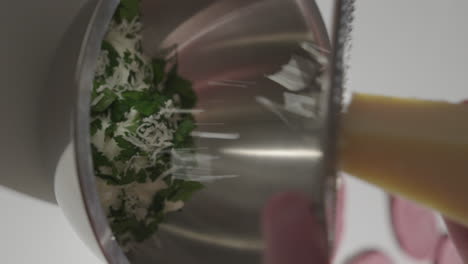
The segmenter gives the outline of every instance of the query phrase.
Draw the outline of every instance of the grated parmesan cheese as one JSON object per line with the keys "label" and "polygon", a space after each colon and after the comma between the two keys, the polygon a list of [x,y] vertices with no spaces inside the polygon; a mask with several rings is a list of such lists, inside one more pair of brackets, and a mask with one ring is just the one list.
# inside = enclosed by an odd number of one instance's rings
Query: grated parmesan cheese
{"label": "grated parmesan cheese", "polygon": [[[142,26],[138,13],[132,19],[128,18],[133,9],[123,12],[117,11],[117,18],[111,22],[103,43],[96,67],[91,105],[92,110],[91,135],[94,169],[96,176],[97,187],[102,205],[107,214],[117,240],[126,249],[131,249],[125,244],[129,241],[140,241],[146,237],[145,230],[151,235],[167,213],[180,210],[191,193],[200,188],[201,184],[195,182],[183,181],[172,176],[175,170],[172,164],[171,155],[175,147],[188,137],[193,127],[190,123],[192,119],[189,111],[179,109],[184,98],[176,93],[168,97],[164,95],[164,86],[161,82],[155,83],[154,63],[161,62],[145,55],[142,50]],[[124,9],[128,5],[140,3],[133,1],[118,6]],[[179,125],[185,121],[185,127],[179,132]],[[158,70],[165,71],[164,64]],[[194,103],[194,95],[190,99]],[[181,145],[187,148],[191,145]],[[120,17],[123,13],[126,17]],[[182,77],[176,77],[183,81]]]}

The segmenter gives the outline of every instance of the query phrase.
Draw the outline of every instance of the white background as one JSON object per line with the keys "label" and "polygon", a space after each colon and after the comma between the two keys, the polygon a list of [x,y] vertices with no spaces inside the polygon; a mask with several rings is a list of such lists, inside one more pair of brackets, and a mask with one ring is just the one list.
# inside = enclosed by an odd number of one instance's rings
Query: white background
{"label": "white background", "polygon": [[[457,101],[468,97],[466,84],[468,73],[468,36],[467,32],[468,18],[465,14],[468,9],[468,0],[412,0],[359,0],[357,6],[357,18],[354,29],[350,90],[385,94]],[[0,78],[5,89],[21,90],[38,89],[43,85],[52,56],[64,31],[84,0],[15,0],[0,9],[2,36],[0,44]],[[2,186],[0,181],[0,262],[10,264],[27,264],[31,263],[46,264],[90,264],[99,263],[76,236],[57,207]],[[344,242],[337,259],[339,263],[357,250],[371,247],[386,248],[395,259],[395,263],[418,263],[400,254],[389,231],[385,195],[376,189],[354,179],[348,177],[347,215]],[[328,24],[330,20],[331,0],[318,0]],[[8,124],[2,117],[2,128],[7,128]],[[1,178],[17,175],[0,175]]]}

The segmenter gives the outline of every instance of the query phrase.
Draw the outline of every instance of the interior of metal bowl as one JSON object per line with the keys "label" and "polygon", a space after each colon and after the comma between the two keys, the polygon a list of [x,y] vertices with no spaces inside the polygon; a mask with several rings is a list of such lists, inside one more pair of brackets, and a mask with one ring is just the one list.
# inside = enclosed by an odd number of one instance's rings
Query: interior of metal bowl
{"label": "interior of metal bowl", "polygon": [[[89,96],[99,45],[104,36],[106,26],[118,1],[100,1],[88,33],[88,44],[82,55],[76,130],[77,152],[81,186],[92,224],[103,251],[110,263],[185,263],[259,263],[263,246],[259,223],[262,208],[270,196],[283,191],[299,191],[309,195],[316,213],[323,225],[324,235],[318,239],[325,245],[333,235],[333,202],[326,203],[325,196],[334,196],[335,178],[327,169],[328,160],[327,143],[330,87],[327,63],[330,47],[326,31],[315,3],[311,0],[203,0],[195,1],[173,0],[146,1],[143,6],[144,26],[144,50],[149,54],[157,57],[162,49],[177,46],[180,75],[192,81],[199,101],[194,111],[198,127],[194,135],[196,142],[196,155],[201,160],[202,168],[181,173],[192,180],[203,180],[206,187],[194,196],[181,212],[171,214],[156,236],[139,246],[126,257],[114,241],[99,202],[94,184],[89,146]],[[323,66],[317,71],[317,57]]]}

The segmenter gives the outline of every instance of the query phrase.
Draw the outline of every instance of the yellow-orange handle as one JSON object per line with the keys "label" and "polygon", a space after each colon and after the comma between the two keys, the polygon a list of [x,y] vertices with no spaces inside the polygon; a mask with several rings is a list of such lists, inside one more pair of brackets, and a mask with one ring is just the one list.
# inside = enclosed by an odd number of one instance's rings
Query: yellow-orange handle
{"label": "yellow-orange handle", "polygon": [[439,211],[449,217],[468,226],[468,105],[408,99],[401,99],[388,97],[359,94],[355,94],[349,107],[342,120],[342,131],[340,140],[341,160],[341,168],[345,171],[364,180],[377,185],[393,193],[400,194],[434,209]]}

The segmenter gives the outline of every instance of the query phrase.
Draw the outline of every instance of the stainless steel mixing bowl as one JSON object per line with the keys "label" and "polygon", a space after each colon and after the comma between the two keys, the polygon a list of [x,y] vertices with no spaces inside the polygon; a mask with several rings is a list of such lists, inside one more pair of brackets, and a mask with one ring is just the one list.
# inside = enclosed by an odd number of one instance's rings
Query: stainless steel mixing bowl
{"label": "stainless steel mixing bowl", "polygon": [[[145,52],[156,56],[161,49],[177,45],[181,75],[191,80],[199,98],[196,117],[198,124],[196,143],[199,157],[207,164],[208,176],[225,176],[206,184],[206,188],[195,195],[182,212],[172,214],[155,239],[147,241],[127,257],[119,247],[113,237],[100,204],[93,173],[90,151],[89,120],[90,92],[97,58],[108,24],[117,5],[117,0],[89,1],[64,40],[50,82],[46,110],[48,123],[44,126],[54,128],[54,133],[44,133],[43,141],[47,150],[47,162],[52,168],[60,158],[55,180],[57,200],[81,237],[97,254],[110,263],[205,263],[259,263],[263,246],[259,225],[260,212],[268,198],[278,192],[294,190],[308,194],[313,204],[313,208],[323,227],[323,236],[317,237],[318,243],[331,244],[333,236],[335,179],[334,126],[339,104],[339,90],[331,90],[330,64],[323,64],[320,86],[315,83],[316,55],[329,61],[331,48],[324,25],[314,1],[310,0],[148,0],[143,3]],[[296,75],[291,81],[300,81],[303,86],[300,91],[274,81],[269,76],[281,71],[288,62],[294,66]],[[70,116],[73,116],[72,131],[70,135]],[[334,85],[341,85],[341,80],[333,79]]]}

